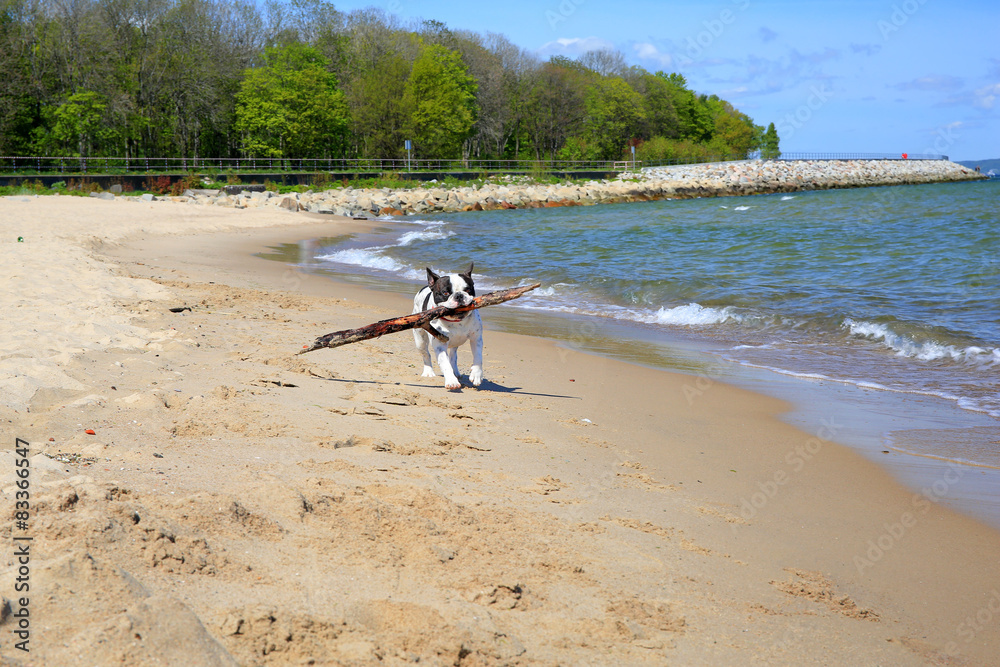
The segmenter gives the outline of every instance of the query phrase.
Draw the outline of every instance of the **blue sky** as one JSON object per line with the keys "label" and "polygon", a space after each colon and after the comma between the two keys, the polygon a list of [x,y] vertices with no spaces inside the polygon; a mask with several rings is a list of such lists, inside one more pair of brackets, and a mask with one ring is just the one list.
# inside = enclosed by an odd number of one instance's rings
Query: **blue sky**
{"label": "blue sky", "polygon": [[435,19],[453,28],[504,34],[516,44],[545,58],[557,54],[575,57],[592,48],[616,48],[624,54],[629,63],[656,70],[681,72],[696,92],[720,95],[763,126],[773,121],[779,130],[782,150],[792,152],[894,152],[945,154],[956,160],[1000,158],[1000,2],[927,0],[851,0],[824,2],[781,0],[721,0],[713,2],[558,0],[507,0],[499,4],[429,0],[386,0],[382,2],[335,2],[341,12],[373,6],[404,19]]}

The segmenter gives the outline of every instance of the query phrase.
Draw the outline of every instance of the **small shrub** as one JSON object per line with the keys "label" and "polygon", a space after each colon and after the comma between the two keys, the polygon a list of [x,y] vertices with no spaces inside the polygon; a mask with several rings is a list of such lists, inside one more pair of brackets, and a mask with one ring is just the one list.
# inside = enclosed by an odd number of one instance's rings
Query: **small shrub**
{"label": "small shrub", "polygon": [[181,196],[185,190],[196,188],[199,182],[197,175],[189,173],[174,183],[170,188],[170,196]]}
{"label": "small shrub", "polygon": [[145,179],[143,186],[143,190],[159,195],[163,195],[170,191],[171,187],[171,180],[169,176],[162,175],[157,177],[149,176]]}
{"label": "small shrub", "polygon": [[325,172],[321,172],[313,175],[311,182],[313,188],[319,190],[324,190],[330,188],[331,178],[329,173]]}

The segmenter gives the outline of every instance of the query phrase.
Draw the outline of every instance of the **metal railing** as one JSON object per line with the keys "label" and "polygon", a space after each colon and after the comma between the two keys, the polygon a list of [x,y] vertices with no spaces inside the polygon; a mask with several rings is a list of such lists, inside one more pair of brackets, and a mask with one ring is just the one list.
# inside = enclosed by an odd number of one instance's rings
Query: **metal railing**
{"label": "metal railing", "polygon": [[583,171],[590,170],[613,170],[614,160],[560,160],[556,161],[455,159],[337,158],[130,158],[115,157],[0,156],[0,173],[65,174],[72,175],[131,173],[177,173],[214,171],[235,173],[324,172],[336,173],[441,172],[473,171],[480,172],[505,171],[557,170]]}
{"label": "metal railing", "polygon": [[[605,171],[612,172],[639,166],[649,167],[720,162],[760,158],[759,153],[748,156],[716,155],[683,159],[634,161],[610,160],[540,160],[462,159],[348,158],[161,158],[26,156],[0,156],[0,173],[17,175],[32,174],[47,174],[88,175],[142,173],[165,174],[216,172],[229,173],[281,173],[286,172],[327,173],[462,172]],[[781,153],[778,160],[887,160],[916,159],[948,160],[947,156],[915,154],[845,153]]]}
{"label": "metal railing", "polygon": [[883,153],[821,153],[781,152],[776,159],[783,160],[900,160],[948,160],[948,156],[935,154]]}
{"label": "metal railing", "polygon": [[139,173],[174,174],[191,172],[262,173],[300,172],[305,173],[338,173],[473,172],[598,171],[614,172],[647,166],[677,165],[745,159],[737,156],[706,156],[684,159],[644,161],[640,160],[540,160],[466,159],[332,158],[158,158],[24,156],[0,156],[0,174],[91,175]]}

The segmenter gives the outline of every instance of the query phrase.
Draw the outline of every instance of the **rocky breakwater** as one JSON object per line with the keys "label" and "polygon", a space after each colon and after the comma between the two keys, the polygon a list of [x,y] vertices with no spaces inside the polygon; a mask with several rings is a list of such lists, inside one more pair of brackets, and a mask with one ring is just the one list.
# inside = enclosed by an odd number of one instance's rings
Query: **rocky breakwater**
{"label": "rocky breakwater", "polygon": [[648,168],[643,170],[644,177],[655,183],[672,183],[678,193],[700,196],[742,195],[781,192],[976,180],[983,178],[980,174],[954,162],[942,160],[754,160],[734,162]]}
{"label": "rocky breakwater", "polygon": [[[190,204],[246,208],[274,207],[292,211],[305,211],[363,218],[391,215],[424,215],[444,212],[590,205],[681,198],[754,194],[810,190],[973,180],[984,177],[956,163],[937,160],[845,160],[803,161],[758,160],[643,169],[641,173],[623,174],[616,179],[558,184],[538,184],[522,177],[503,177],[475,186],[448,188],[432,182],[413,189],[369,189],[347,188],[284,194],[266,191],[229,194],[215,190],[188,190],[183,196],[161,198]],[[151,195],[142,195],[145,200],[158,199]]]}
{"label": "rocky breakwater", "polygon": [[432,183],[412,189],[364,189],[348,188],[283,194],[267,191],[230,194],[217,190],[190,190],[177,197],[157,197],[147,194],[132,199],[184,202],[191,204],[243,208],[275,207],[295,211],[331,214],[357,218],[387,215],[413,215],[447,212],[550,207],[643,201],[668,196],[672,191],[663,192],[649,185],[644,178],[634,175],[630,178],[569,184],[538,184],[522,179],[505,178],[475,186],[453,188],[439,187]]}

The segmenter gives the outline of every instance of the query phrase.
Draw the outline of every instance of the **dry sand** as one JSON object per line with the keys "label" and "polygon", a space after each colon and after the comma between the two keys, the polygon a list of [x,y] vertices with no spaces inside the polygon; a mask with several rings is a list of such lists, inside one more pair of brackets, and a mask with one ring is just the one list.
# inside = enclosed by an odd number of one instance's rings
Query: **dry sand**
{"label": "dry sand", "polygon": [[[441,379],[422,379],[409,334],[296,356],[294,352],[321,334],[407,312],[407,297],[361,291],[251,256],[271,243],[347,233],[359,222],[293,213],[52,197],[0,199],[0,308],[0,410],[6,447],[0,457],[4,553],[0,583],[0,663],[15,665],[394,665],[414,663],[437,665],[992,665],[1000,652],[1000,534],[896,484],[883,470],[836,443],[837,424],[818,424],[811,434],[777,420],[786,404],[729,386],[572,352],[541,339],[487,331],[484,386],[446,393]],[[15,525],[15,437],[30,441],[30,521],[26,531]],[[18,537],[30,536],[30,593],[16,593]],[[22,595],[29,598],[30,654],[14,648]]]}

